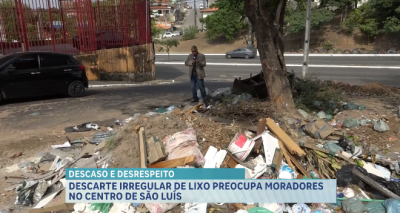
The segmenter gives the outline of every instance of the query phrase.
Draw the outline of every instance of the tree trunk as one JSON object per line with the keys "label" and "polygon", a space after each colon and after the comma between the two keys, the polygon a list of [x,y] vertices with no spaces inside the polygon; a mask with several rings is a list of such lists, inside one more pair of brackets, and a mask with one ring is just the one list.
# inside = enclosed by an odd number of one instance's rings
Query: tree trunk
{"label": "tree trunk", "polygon": [[284,53],[283,32],[284,16],[286,4],[286,0],[275,1],[273,0],[244,0],[245,13],[255,30],[255,34],[257,39],[257,47],[260,55],[260,59],[262,66],[262,70],[265,77],[270,100],[276,102],[278,110],[286,111],[293,114],[297,112],[293,100],[290,84],[287,75],[286,67],[283,54]]}

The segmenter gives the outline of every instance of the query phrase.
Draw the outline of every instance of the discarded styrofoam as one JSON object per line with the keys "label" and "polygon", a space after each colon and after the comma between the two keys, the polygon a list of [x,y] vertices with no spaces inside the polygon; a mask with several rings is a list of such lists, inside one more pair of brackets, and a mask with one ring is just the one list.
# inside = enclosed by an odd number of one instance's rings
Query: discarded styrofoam
{"label": "discarded styrofoam", "polygon": [[217,153],[214,159],[215,159],[216,165],[215,164],[216,168],[220,168],[220,167],[224,160],[227,154],[227,151],[225,150],[221,150],[218,152]]}
{"label": "discarded styrofoam", "polygon": [[271,165],[272,164],[276,148],[280,148],[279,146],[278,139],[277,139],[269,134],[269,132],[264,132],[262,135],[263,144],[265,155],[265,161],[267,165]]}
{"label": "discarded styrofoam", "polygon": [[256,165],[254,169],[251,173],[251,177],[252,179],[256,179],[261,176],[261,175],[267,171],[267,165],[264,160],[262,156],[263,155],[260,155],[254,159],[253,162]]}
{"label": "discarded styrofoam", "polygon": [[213,165],[215,156],[216,155],[218,151],[216,147],[210,146],[207,152],[204,157],[205,161],[206,161],[204,167],[205,168],[215,168],[215,165]]}
{"label": "discarded styrofoam", "polygon": [[185,209],[184,213],[206,213],[207,211],[207,203],[185,203],[184,209]]}

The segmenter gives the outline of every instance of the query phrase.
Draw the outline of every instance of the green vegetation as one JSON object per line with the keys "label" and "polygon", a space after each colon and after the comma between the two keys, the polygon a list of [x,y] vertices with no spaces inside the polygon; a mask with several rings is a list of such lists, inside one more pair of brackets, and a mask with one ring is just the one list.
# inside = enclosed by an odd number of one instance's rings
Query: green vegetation
{"label": "green vegetation", "polygon": [[240,31],[248,27],[248,23],[244,19],[244,2],[242,1],[223,0],[219,0],[214,4],[210,7],[217,7],[219,11],[217,11],[203,19],[199,20],[205,24],[207,29],[206,36],[212,40],[215,40],[218,36],[222,36],[228,41],[233,41]]}
{"label": "green vegetation", "polygon": [[182,40],[187,41],[185,40],[190,40],[195,39],[196,36],[198,32],[198,28],[194,26],[189,26],[191,27],[185,28],[183,29],[183,33]]}
{"label": "green vegetation", "polygon": [[177,47],[179,45],[179,41],[176,39],[168,39],[164,40],[155,40],[154,42],[161,46],[158,49],[159,52],[167,52],[168,56],[168,61],[170,60],[169,57],[169,53],[171,48],[173,47]]}
{"label": "green vegetation", "polygon": [[351,33],[357,27],[368,39],[368,43],[372,37],[373,38],[381,33],[396,34],[400,34],[400,1],[374,0],[370,0],[355,10],[350,14],[349,18],[344,21],[341,26],[347,33]]}
{"label": "green vegetation", "polygon": [[[284,31],[286,32],[303,34],[305,29],[306,11],[306,3],[302,2],[297,4],[297,6],[290,7],[286,7],[286,14],[284,19],[285,23]],[[311,14],[311,29],[318,29],[322,24],[331,20],[334,16],[333,12],[323,8],[319,8],[321,9],[312,9]]]}

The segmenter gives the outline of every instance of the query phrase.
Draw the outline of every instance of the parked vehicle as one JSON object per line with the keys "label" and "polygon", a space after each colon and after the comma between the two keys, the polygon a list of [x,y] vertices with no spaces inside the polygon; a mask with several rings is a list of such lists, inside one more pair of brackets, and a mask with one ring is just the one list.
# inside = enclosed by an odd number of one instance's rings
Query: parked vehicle
{"label": "parked vehicle", "polygon": [[180,36],[183,35],[183,31],[179,30],[180,31],[176,31],[178,32]]}
{"label": "parked vehicle", "polygon": [[203,4],[200,4],[199,9],[204,9],[204,8]]}
{"label": "parked vehicle", "polygon": [[180,36],[180,34],[177,30],[176,32],[172,32],[172,37],[179,36]]}
{"label": "parked vehicle", "polygon": [[86,87],[88,89],[88,80],[86,75],[85,68],[82,64],[75,59],[72,55],[48,52],[26,52],[24,53],[16,53],[9,55],[0,58],[0,102],[4,99],[22,97],[28,97],[37,95],[60,94],[67,94],[72,97],[80,97],[84,95]]}
{"label": "parked vehicle", "polygon": [[253,58],[257,56],[257,49],[253,48],[249,48],[245,47],[247,48],[240,48],[226,53],[226,58],[247,58],[245,59]]}
{"label": "parked vehicle", "polygon": [[[93,33],[96,37],[96,50],[115,48],[123,47],[127,44],[131,46],[137,45],[139,44],[136,39],[132,38],[130,35],[121,33],[122,32],[106,30],[104,31],[97,31]],[[82,38],[80,42],[79,41],[79,36],[74,36],[73,39],[73,46],[78,49],[81,50],[85,47],[84,42],[86,42],[86,47],[90,47],[89,40],[89,35],[92,33],[86,32],[86,36]]]}
{"label": "parked vehicle", "polygon": [[163,38],[172,38],[173,36],[174,35],[170,32],[166,32],[165,34],[164,32]]}

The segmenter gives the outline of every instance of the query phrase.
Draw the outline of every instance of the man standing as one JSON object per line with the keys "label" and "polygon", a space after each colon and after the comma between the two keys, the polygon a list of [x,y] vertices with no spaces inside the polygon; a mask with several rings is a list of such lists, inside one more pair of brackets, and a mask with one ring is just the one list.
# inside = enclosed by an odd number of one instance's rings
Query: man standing
{"label": "man standing", "polygon": [[205,73],[204,68],[206,65],[206,60],[204,54],[199,53],[197,48],[196,46],[192,46],[191,51],[192,52],[187,58],[184,65],[189,66],[189,76],[191,80],[191,86],[193,98],[192,102],[198,102],[199,100],[198,96],[197,95],[197,87],[198,87],[201,93],[202,98],[203,102],[206,97],[206,92],[204,83]]}

